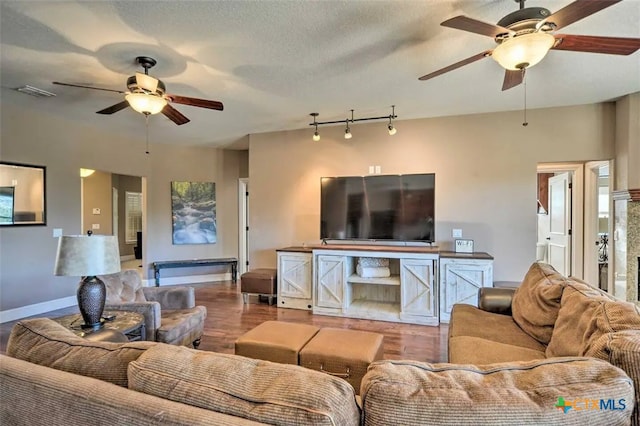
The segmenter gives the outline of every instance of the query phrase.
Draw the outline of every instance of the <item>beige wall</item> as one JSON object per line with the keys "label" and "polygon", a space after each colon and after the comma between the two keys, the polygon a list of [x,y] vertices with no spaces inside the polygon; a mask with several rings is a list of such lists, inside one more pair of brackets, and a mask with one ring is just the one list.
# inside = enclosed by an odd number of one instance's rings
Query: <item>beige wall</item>
{"label": "beige wall", "polygon": [[615,176],[614,186],[614,190],[619,190],[636,189],[640,188],[640,91],[631,95],[625,96],[616,103],[616,152],[614,172]]}
{"label": "beige wall", "polygon": [[[208,148],[181,148],[163,145],[152,145],[150,155],[145,155],[141,141],[124,138],[116,134],[110,134],[32,110],[27,110],[2,103],[0,157],[5,161],[44,165],[47,169],[47,226],[0,228],[0,311],[74,296],[79,277],[53,277],[57,239],[52,236],[53,228],[62,228],[65,235],[81,233],[80,167],[121,174],[146,177],[145,183],[147,220],[143,225],[146,235],[144,259],[147,273],[149,263],[156,260],[224,256],[237,256],[237,186],[239,154]],[[219,226],[218,243],[214,245],[173,246],[171,238],[170,184],[171,180],[216,181]]]}
{"label": "beige wall", "polygon": [[522,126],[522,112],[515,112],[397,121],[398,133],[392,137],[387,134],[385,123],[356,124],[352,126],[353,139],[343,140],[343,127],[320,127],[321,141],[313,143],[309,129],[251,135],[249,163],[250,191],[250,256],[253,267],[276,266],[275,248],[319,241],[319,192],[321,176],[366,175],[369,165],[380,165],[383,174],[436,172],[436,241],[442,249],[451,249],[451,228],[462,228],[464,237],[474,239],[476,251],[487,251],[495,257],[494,276],[496,280],[520,280],[536,256],[536,165],[540,162],[582,161],[611,159],[614,155],[615,104],[608,103],[562,108],[554,108],[529,111],[527,128]]}
{"label": "beige wall", "polygon": [[[82,212],[83,227],[82,232],[83,234],[90,230],[95,234],[108,235],[113,235],[112,216],[112,174],[100,171],[96,171],[91,175],[82,179],[82,192],[84,200],[83,204],[81,208]],[[92,213],[94,209],[99,209],[100,213],[96,214]],[[98,225],[100,229],[94,229],[92,225]]]}

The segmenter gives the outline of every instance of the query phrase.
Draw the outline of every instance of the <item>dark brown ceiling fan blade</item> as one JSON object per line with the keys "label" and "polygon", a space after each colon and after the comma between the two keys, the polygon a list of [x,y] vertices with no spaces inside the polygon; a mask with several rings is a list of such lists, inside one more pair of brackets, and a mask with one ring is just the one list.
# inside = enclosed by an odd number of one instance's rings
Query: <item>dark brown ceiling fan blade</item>
{"label": "dark brown ceiling fan blade", "polygon": [[570,35],[557,34],[553,36],[559,41],[552,49],[557,50],[561,50],[585,52],[622,55],[628,55],[640,49],[640,39],[636,38],[605,37],[599,36]]}
{"label": "dark brown ceiling fan blade", "polygon": [[182,96],[170,94],[166,95],[171,101],[175,103],[198,107],[211,109],[223,111],[223,107],[224,109],[222,102],[201,99]]}
{"label": "dark brown ceiling fan blade", "polygon": [[442,22],[440,25],[452,28],[470,32],[495,38],[498,34],[505,34],[514,33],[513,31],[501,26],[488,23],[464,16],[460,15]]}
{"label": "dark brown ceiling fan blade", "polygon": [[525,73],[525,69],[524,68],[520,70],[505,70],[505,74],[503,83],[502,90],[503,91],[507,90],[519,85],[523,82]]}
{"label": "dark brown ceiling fan blade", "polygon": [[188,123],[190,120],[185,116],[177,110],[170,105],[168,103],[161,112],[172,121],[178,125],[182,125]]}
{"label": "dark brown ceiling fan blade", "polygon": [[96,87],[81,85],[67,83],[57,82],[54,81],[53,84],[67,86],[80,88],[84,88],[88,89],[105,91],[118,93],[122,94],[126,93],[123,91]]}
{"label": "dark brown ceiling fan blade", "polygon": [[621,1],[622,0],[577,0],[554,13],[539,23],[538,28],[544,23],[554,23],[556,26],[554,30],[557,30],[600,11]]}
{"label": "dark brown ceiling fan blade", "polygon": [[95,112],[99,114],[104,114],[106,115],[115,113],[128,107],[129,103],[125,100],[116,104],[99,111]]}
{"label": "dark brown ceiling fan blade", "polygon": [[487,50],[463,60],[453,64],[446,67],[423,76],[418,79],[422,81],[427,80],[445,73],[454,70],[463,66],[484,58],[490,56],[493,50]]}

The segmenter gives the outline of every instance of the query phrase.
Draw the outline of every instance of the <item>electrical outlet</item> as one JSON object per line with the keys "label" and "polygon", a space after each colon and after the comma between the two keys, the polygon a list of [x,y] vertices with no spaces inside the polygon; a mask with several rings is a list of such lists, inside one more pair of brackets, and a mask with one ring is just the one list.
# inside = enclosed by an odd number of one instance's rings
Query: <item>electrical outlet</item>
{"label": "electrical outlet", "polygon": [[100,224],[92,224],[92,229],[97,230],[101,229],[100,228]]}
{"label": "electrical outlet", "polygon": [[462,238],[463,235],[462,230],[463,229],[452,229],[452,237],[455,238]]}
{"label": "electrical outlet", "polygon": [[371,165],[369,167],[369,174],[374,174],[374,167],[375,166]]}
{"label": "electrical outlet", "polygon": [[53,231],[53,236],[54,238],[61,237],[63,232],[63,229],[59,228],[54,228]]}
{"label": "electrical outlet", "polygon": [[381,172],[381,167],[380,165],[376,165],[375,168],[375,174],[380,174]]}

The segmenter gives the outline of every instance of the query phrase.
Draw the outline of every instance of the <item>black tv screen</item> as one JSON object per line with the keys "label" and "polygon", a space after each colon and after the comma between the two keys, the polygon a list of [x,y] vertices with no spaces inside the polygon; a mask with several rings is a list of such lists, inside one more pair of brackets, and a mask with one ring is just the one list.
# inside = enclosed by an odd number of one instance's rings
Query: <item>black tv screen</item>
{"label": "black tv screen", "polygon": [[337,239],[344,240],[385,240],[434,242],[435,206],[435,174],[411,174],[407,175],[374,175],[358,177],[321,177],[321,226],[320,235],[323,240]]}

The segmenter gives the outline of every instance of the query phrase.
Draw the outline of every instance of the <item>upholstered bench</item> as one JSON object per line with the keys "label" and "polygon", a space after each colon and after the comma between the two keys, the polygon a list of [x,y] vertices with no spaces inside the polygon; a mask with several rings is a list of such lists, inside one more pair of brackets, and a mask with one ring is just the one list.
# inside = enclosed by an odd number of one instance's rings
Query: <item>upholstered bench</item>
{"label": "upholstered bench", "polygon": [[277,275],[277,270],[270,268],[259,268],[246,272],[241,275],[241,291],[244,304],[248,304],[248,296],[252,294],[260,296],[267,296],[268,298],[269,305],[271,305],[277,293],[277,285],[276,281]]}
{"label": "upholstered bench", "polygon": [[238,338],[235,343],[235,354],[251,358],[264,360],[281,363],[298,365],[299,361],[298,356],[300,351],[313,337],[318,332],[319,328],[311,325],[292,323],[279,321],[266,321],[246,333]]}
{"label": "upholstered bench", "polygon": [[301,349],[299,357],[301,366],[320,371],[345,379],[354,387],[356,394],[360,394],[360,384],[371,362],[383,359],[383,335],[376,333],[367,332],[356,330],[329,328],[323,328]]}

